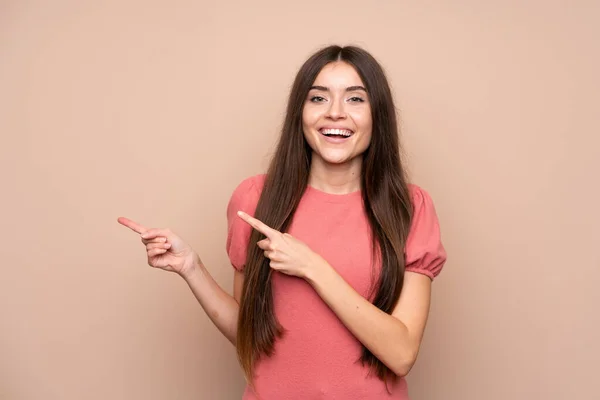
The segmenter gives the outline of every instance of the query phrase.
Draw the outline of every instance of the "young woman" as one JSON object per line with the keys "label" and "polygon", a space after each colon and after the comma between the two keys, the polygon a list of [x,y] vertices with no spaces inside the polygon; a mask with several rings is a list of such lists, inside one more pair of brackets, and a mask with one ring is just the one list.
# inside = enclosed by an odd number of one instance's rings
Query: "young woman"
{"label": "young woman", "polygon": [[267,173],[245,179],[234,191],[227,208],[228,232],[226,248],[235,272],[233,298],[215,282],[194,250],[168,229],[148,229],[128,219],[119,217],[119,222],[140,234],[151,266],[181,274],[216,327],[236,346],[239,360],[248,381],[244,399],[284,400],[299,399],[408,399],[405,377],[416,360],[428,316],[432,280],[438,275],[446,259],[434,206],[426,191],[407,181],[400,157],[396,111],[388,82],[379,63],[361,48],[330,46],[312,55],[301,68],[294,81],[277,150]]}

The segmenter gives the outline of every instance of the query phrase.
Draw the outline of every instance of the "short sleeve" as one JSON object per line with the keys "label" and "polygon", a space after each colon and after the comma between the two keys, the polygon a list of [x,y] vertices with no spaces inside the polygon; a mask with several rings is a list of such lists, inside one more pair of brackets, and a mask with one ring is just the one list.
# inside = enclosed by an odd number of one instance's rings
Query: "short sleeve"
{"label": "short sleeve", "polygon": [[411,185],[414,211],[411,226],[406,245],[406,264],[405,271],[420,273],[428,276],[433,280],[441,271],[447,259],[447,255],[441,240],[441,235],[439,223],[435,208],[432,199],[426,191],[415,185]]}
{"label": "short sleeve", "polygon": [[246,261],[247,249],[252,229],[249,225],[237,216],[237,212],[241,210],[254,217],[254,215],[264,180],[261,176],[256,176],[245,179],[234,189],[227,206],[227,228],[226,251],[232,265],[237,271],[242,271]]}

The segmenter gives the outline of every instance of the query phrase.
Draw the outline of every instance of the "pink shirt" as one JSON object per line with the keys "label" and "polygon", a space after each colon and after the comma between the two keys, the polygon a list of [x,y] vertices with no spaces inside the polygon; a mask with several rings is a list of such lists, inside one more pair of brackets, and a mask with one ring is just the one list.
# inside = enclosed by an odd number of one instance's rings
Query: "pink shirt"
{"label": "pink shirt", "polygon": [[[259,397],[247,386],[243,400],[344,399],[378,400],[387,399],[408,399],[406,381],[401,377],[391,388],[391,395],[386,391],[385,384],[376,377],[367,377],[368,370],[359,363],[362,345],[347,329],[307,282],[275,271],[272,282],[275,314],[287,333],[276,342],[274,355],[259,362],[256,367],[255,387]],[[304,242],[329,262],[344,279],[363,297],[367,297],[371,282],[372,270],[368,220],[365,214],[360,191],[344,195],[328,194],[309,186],[300,203],[289,231],[291,235]],[[413,222],[405,250],[407,271],[425,274],[432,279],[439,274],[446,260],[446,254],[441,241],[438,221],[432,200],[424,190],[411,184],[414,213]],[[239,209],[253,216],[264,182],[264,174],[245,179],[234,191],[227,208],[228,232],[226,248],[233,267],[241,271],[244,267],[251,228],[235,214]]]}

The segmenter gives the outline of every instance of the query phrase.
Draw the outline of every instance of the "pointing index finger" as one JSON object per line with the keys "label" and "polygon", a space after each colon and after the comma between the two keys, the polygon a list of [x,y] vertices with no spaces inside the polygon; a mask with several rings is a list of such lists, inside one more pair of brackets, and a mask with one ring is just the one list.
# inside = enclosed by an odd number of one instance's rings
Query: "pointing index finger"
{"label": "pointing index finger", "polygon": [[120,224],[125,226],[137,233],[140,234],[148,230],[147,228],[127,218],[123,217],[119,217],[117,220]]}
{"label": "pointing index finger", "polygon": [[268,226],[259,220],[241,211],[238,211],[238,216],[259,232],[263,233],[267,238],[272,239],[274,235],[278,234],[278,231]]}

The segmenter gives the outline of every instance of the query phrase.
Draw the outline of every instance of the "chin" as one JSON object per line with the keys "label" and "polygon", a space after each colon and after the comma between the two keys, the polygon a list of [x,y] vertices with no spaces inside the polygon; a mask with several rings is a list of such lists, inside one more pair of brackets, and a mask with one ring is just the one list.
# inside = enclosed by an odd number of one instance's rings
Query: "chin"
{"label": "chin", "polygon": [[321,158],[325,163],[335,165],[344,164],[350,162],[353,158],[351,154],[341,153],[337,152],[333,153],[329,152],[325,152],[321,153],[316,153],[317,157]]}

